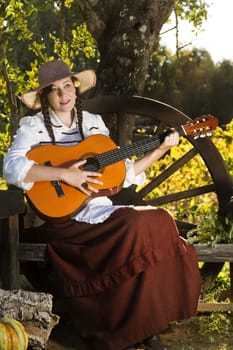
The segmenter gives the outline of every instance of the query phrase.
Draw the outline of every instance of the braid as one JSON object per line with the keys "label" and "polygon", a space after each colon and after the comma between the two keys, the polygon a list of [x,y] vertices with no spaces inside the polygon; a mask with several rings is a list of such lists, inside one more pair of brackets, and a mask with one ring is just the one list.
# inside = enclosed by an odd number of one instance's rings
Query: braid
{"label": "braid", "polygon": [[41,96],[40,95],[41,99],[42,113],[44,117],[44,122],[49,135],[52,141],[52,144],[56,144],[55,137],[51,123],[51,121],[49,111],[49,106],[47,98],[48,90],[48,88],[44,88],[46,89],[43,89]]}
{"label": "braid", "polygon": [[75,106],[77,110],[78,125],[80,134],[83,140],[85,137],[84,138],[83,128],[83,118],[82,107],[82,103],[80,95],[79,89],[80,88],[76,87],[76,95],[77,97]]}

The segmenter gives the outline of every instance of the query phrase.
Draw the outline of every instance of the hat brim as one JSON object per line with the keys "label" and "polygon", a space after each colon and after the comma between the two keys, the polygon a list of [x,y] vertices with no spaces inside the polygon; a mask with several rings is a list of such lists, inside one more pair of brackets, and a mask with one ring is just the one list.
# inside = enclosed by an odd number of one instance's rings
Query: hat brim
{"label": "hat brim", "polygon": [[[73,77],[77,78],[80,83],[79,89],[80,93],[83,93],[89,90],[94,87],[95,87],[96,83],[96,76],[95,71],[91,70],[84,70],[84,71],[77,73],[73,73],[66,77],[74,76]],[[23,94],[21,97],[22,102],[28,107],[31,109],[39,109],[41,108],[41,104],[39,92],[40,91],[47,86],[52,85],[50,84],[48,85],[40,86],[34,90],[28,92]]]}

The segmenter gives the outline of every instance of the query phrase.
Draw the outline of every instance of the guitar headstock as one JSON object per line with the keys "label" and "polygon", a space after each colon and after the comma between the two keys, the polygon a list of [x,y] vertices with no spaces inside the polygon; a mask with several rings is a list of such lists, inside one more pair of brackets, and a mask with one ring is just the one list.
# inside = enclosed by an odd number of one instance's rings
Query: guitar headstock
{"label": "guitar headstock", "polygon": [[184,125],[182,127],[184,130],[185,135],[194,136],[196,137],[194,138],[201,137],[209,136],[211,135],[213,130],[218,126],[218,118],[215,117],[211,115],[205,115],[188,122]]}

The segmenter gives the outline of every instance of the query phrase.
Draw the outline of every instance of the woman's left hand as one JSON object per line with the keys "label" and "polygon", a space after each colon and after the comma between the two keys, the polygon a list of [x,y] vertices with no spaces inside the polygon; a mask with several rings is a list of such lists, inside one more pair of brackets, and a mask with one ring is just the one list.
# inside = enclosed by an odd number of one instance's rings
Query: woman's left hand
{"label": "woman's left hand", "polygon": [[179,136],[178,132],[174,129],[172,129],[171,133],[165,137],[164,141],[161,144],[158,148],[159,149],[165,151],[169,150],[170,148],[179,144]]}

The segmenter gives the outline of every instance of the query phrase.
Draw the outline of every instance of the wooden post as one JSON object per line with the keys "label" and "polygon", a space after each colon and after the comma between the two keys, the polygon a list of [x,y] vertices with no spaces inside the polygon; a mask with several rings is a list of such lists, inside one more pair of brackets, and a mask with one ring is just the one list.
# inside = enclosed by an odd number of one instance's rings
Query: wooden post
{"label": "wooden post", "polygon": [[231,262],[229,263],[230,273],[230,300],[233,301],[233,263]]}
{"label": "wooden post", "polygon": [[0,190],[0,231],[1,273],[1,278],[2,288],[7,289],[18,289],[20,284],[19,263],[19,214],[23,214],[25,209],[23,192],[20,190]]}
{"label": "wooden post", "polygon": [[18,215],[14,215],[5,220],[4,220],[2,236],[2,241],[4,249],[2,253],[2,287],[9,290],[18,289],[20,288],[20,280],[19,253],[19,232],[18,219]]}

